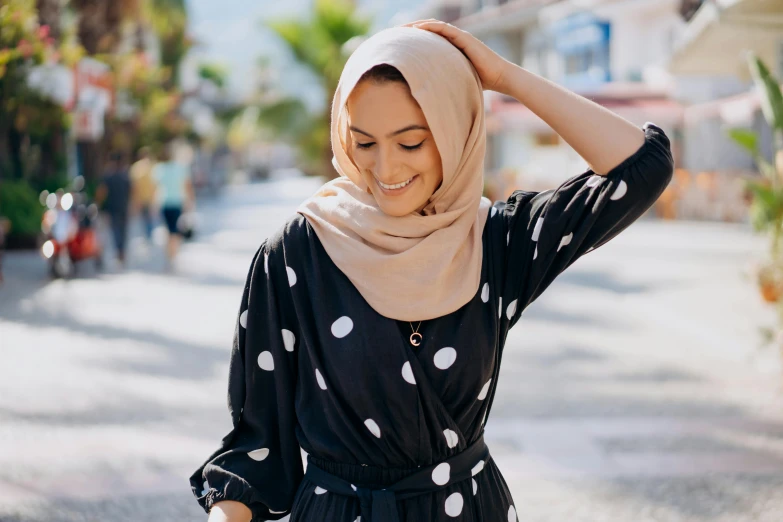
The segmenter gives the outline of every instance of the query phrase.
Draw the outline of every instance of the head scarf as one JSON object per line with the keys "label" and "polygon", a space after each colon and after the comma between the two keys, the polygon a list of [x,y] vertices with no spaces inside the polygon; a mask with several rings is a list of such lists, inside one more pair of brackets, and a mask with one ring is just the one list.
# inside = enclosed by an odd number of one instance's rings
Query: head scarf
{"label": "head scarf", "polygon": [[[334,96],[331,112],[331,141],[334,157],[332,161],[340,176],[324,185],[296,210],[308,220],[333,262],[349,279],[373,309],[385,317],[408,321],[428,320],[456,311],[476,295],[480,282],[483,251],[482,234],[491,201],[482,197],[484,160],[486,141],[482,85],[478,75],[469,60],[446,39],[428,31],[404,26],[381,31],[362,43],[347,60]],[[398,69],[407,81],[412,95],[423,111],[441,157],[443,181],[421,212],[396,217],[383,213],[348,152],[351,143],[346,112],[346,101],[364,72],[379,64],[388,64]]]}

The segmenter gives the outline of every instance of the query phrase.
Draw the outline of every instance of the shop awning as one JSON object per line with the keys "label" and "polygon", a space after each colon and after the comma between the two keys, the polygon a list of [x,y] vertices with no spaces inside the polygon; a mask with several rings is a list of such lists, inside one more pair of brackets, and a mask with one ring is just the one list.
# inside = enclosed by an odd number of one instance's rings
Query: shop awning
{"label": "shop awning", "polygon": [[746,58],[747,51],[754,51],[774,71],[779,70],[783,52],[783,0],[707,0],[690,21],[682,38],[677,44],[668,68],[672,73],[684,75],[727,75],[750,79]]}

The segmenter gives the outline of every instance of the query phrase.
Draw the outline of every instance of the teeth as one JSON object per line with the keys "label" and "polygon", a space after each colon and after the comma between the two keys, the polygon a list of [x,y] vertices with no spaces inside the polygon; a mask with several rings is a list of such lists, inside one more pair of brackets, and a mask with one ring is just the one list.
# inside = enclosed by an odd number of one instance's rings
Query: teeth
{"label": "teeth", "polygon": [[398,184],[392,185],[387,185],[383,183],[378,180],[378,182],[382,187],[383,188],[387,190],[394,190],[402,188],[408,185],[413,179],[414,178],[410,178],[410,179],[404,182]]}

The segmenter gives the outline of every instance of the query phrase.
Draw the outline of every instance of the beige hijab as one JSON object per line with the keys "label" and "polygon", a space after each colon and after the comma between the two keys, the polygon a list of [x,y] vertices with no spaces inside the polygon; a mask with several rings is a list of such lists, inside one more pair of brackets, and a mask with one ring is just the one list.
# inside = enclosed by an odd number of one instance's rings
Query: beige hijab
{"label": "beige hijab", "polygon": [[[482,233],[491,202],[482,196],[484,159],[486,144],[483,93],[479,77],[469,60],[447,40],[430,32],[414,28],[396,27],[381,31],[361,44],[345,64],[333,101],[331,116],[331,142],[334,155],[333,164],[341,176],[325,184],[298,208],[298,212],[307,218],[333,262],[347,276],[373,309],[387,318],[410,321],[428,320],[456,311],[474,297],[479,287],[483,252]],[[405,78],[429,125],[442,160],[443,181],[420,214],[393,217],[382,212],[348,153],[351,143],[345,107],[348,97],[362,75],[377,64],[388,64],[397,68]]]}

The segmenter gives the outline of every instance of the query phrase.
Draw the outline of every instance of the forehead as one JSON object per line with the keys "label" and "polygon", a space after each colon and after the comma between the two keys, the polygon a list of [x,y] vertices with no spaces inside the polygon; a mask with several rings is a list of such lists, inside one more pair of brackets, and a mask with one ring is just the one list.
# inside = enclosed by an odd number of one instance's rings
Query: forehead
{"label": "forehead", "polygon": [[426,119],[423,112],[406,85],[399,82],[390,82],[379,84],[369,81],[364,81],[356,86],[351,93],[346,103],[349,123],[369,132],[373,129],[382,131],[386,129],[392,131],[411,124],[427,125]]}

